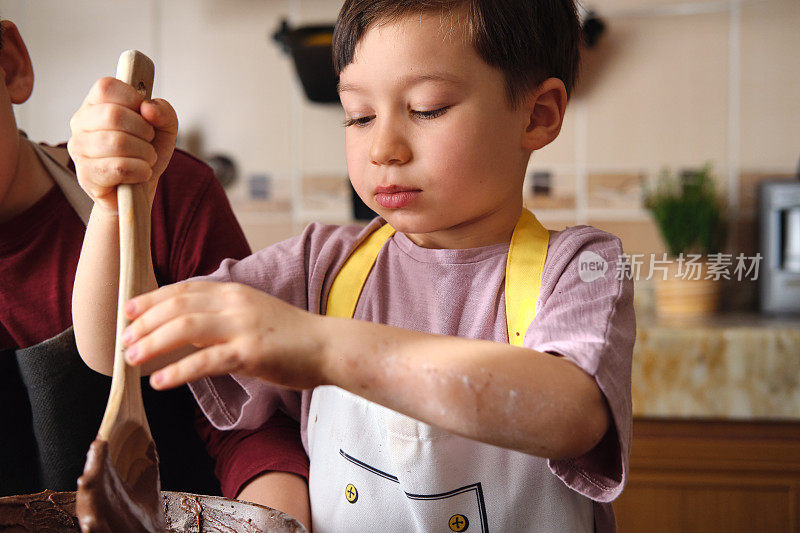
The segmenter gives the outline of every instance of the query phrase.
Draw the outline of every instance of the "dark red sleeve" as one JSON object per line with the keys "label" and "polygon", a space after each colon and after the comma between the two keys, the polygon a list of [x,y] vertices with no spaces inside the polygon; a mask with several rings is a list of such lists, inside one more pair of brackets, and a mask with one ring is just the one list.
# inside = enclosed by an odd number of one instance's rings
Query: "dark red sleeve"
{"label": "dark red sleeve", "polygon": [[208,453],[216,461],[215,473],[220,481],[223,495],[229,498],[236,498],[243,487],[252,479],[268,471],[277,471],[293,473],[308,479],[309,461],[301,443],[299,423],[279,410],[260,428],[253,430],[220,431],[213,428],[198,407],[196,421],[197,431],[205,442]]}
{"label": "dark red sleeve", "polygon": [[[209,167],[189,154],[177,150],[160,181],[153,207],[153,253],[156,276],[160,284],[170,283],[214,272],[225,258],[241,259],[250,254],[250,248],[230,206],[225,192]],[[301,444],[299,423],[279,411],[259,429],[242,431],[220,431],[214,428],[197,407],[196,427],[209,454],[215,461],[215,473],[221,484],[223,495],[234,499],[246,483],[255,477],[269,471],[291,472],[308,478],[308,459]]]}
{"label": "dark red sleeve", "polygon": [[209,167],[189,154],[177,150],[160,180],[153,206],[152,223],[153,232],[152,247],[156,277],[160,284],[167,284],[214,272],[225,258],[242,259],[251,253],[243,232],[233,212],[223,189]]}

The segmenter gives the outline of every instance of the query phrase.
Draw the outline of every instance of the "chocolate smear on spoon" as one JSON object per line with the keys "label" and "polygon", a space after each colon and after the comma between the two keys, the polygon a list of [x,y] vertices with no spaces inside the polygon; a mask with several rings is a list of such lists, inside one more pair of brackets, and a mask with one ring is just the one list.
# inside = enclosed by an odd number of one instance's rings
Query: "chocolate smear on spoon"
{"label": "chocolate smear on spoon", "polygon": [[111,462],[108,443],[102,440],[95,440],[90,447],[83,475],[78,479],[78,497],[76,503],[76,513],[79,518],[81,531],[94,533],[131,532],[162,532],[166,529],[159,490],[159,479],[158,462],[155,447],[151,440],[145,459],[131,466],[142,470],[134,486],[129,486],[121,477]]}

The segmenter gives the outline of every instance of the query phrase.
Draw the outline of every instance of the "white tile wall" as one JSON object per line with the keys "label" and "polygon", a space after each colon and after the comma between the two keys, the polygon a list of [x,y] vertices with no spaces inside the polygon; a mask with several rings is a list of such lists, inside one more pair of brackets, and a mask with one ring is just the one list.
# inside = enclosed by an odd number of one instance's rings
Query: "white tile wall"
{"label": "white tile wall", "polygon": [[[575,192],[576,209],[553,214],[560,220],[586,221],[615,214],[593,212],[588,203],[587,186],[589,173],[657,171],[663,166],[696,167],[710,160],[730,190],[729,199],[737,202],[739,171],[792,172],[800,155],[800,3],[796,0],[588,0],[583,3],[606,17],[608,31],[599,49],[586,56],[586,87],[573,98],[559,139],[532,157],[531,169],[547,169],[572,183],[555,186]],[[346,176],[341,109],[305,102],[290,59],[270,38],[282,18],[288,17],[293,25],[334,21],[340,0],[70,0],[2,0],[0,15],[17,22],[30,48],[37,74],[35,93],[28,104],[18,107],[18,121],[34,138],[55,142],[68,138],[68,121],[96,77],[112,74],[119,51],[136,47],[154,57],[157,69],[155,94],[169,99],[179,112],[184,138],[198,135],[203,153],[227,153],[238,162],[242,184],[250,174],[270,174],[282,194],[294,197],[295,223],[314,215],[302,204],[300,178],[305,175]],[[632,205],[632,211],[620,212],[620,218],[648,220],[645,213]],[[236,203],[246,194],[244,186],[231,191]]]}

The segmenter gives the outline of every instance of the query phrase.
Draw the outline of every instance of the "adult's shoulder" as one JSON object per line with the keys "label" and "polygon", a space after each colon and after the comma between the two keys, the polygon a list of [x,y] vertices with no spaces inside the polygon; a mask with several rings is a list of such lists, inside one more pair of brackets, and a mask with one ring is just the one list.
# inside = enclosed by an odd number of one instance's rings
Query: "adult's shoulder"
{"label": "adult's shoulder", "polygon": [[176,148],[165,172],[179,172],[186,171],[190,172],[195,171],[203,171],[208,173],[208,175],[213,177],[213,173],[209,165],[194,155],[181,149]]}
{"label": "adult's shoulder", "polygon": [[210,167],[198,158],[184,151],[176,149],[167,168],[159,180],[152,208],[153,248],[157,277],[160,283],[169,283],[213,272],[225,258],[243,258],[251,253],[246,238],[233,212],[225,192]]}
{"label": "adult's shoulder", "polygon": [[187,229],[183,226],[197,224],[199,220],[210,220],[216,225],[221,224],[235,226],[241,231],[232,212],[227,195],[211,169],[206,163],[190,153],[176,149],[166,169],[159,180],[153,205],[154,224],[161,217],[164,223],[170,226],[169,221],[173,221],[174,230],[182,234]]}
{"label": "adult's shoulder", "polygon": [[159,181],[160,194],[171,195],[178,194],[182,196],[191,195],[201,195],[211,186],[217,186],[221,189],[212,170],[205,162],[193,155],[182,150],[176,149],[167,167]]}

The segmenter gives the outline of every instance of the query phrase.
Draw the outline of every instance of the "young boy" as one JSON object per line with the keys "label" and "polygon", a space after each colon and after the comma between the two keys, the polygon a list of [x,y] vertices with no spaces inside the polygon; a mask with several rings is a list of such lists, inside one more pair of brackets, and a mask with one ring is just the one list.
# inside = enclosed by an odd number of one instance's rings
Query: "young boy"
{"label": "young boy", "polygon": [[[279,406],[301,420],[302,438],[311,460],[309,486],[314,531],[612,531],[614,524],[610,503],[621,491],[627,475],[631,423],[630,369],[635,330],[631,283],[614,277],[621,246],[616,237],[587,226],[547,232],[522,205],[522,186],[530,154],[553,141],[559,133],[578,62],[579,29],[572,0],[522,2],[346,0],[337,21],[334,46],[345,118],[349,175],[358,195],[381,216],[365,228],[310,225],[301,236],[261,251],[242,261],[226,261],[211,277],[160,289],[129,301],[126,311],[135,320],[125,333],[128,360],[155,372],[150,380],[158,390],[189,382],[206,415],[218,428],[254,427]],[[155,181],[164,151],[144,127],[174,118],[141,106],[142,116],[94,125],[85,106],[75,115],[70,146],[82,185],[95,197],[97,217],[81,257],[78,276],[96,282],[76,284],[76,328],[85,361],[99,371],[110,372],[112,339],[94,326],[81,301],[113,306],[113,295],[100,289],[116,229],[112,189],[119,181]],[[130,91],[110,82],[95,87],[86,102],[111,102],[140,110]],[[114,129],[120,140],[111,147],[98,138],[97,129]],[[578,268],[588,260],[606,266],[588,277]],[[198,351],[183,358],[187,344]],[[105,182],[93,178],[104,168]]]}
{"label": "young boy", "polygon": [[[77,184],[66,149],[32,143],[17,129],[12,104],[23,104],[33,90],[33,66],[18,28],[8,19],[0,23],[0,367],[0,403],[6,413],[0,439],[0,495],[30,493],[45,490],[73,490],[84,465],[89,445],[96,435],[108,397],[111,380],[88,369],[78,356],[72,332],[71,301],[72,283],[92,202]],[[221,432],[213,429],[201,414],[195,424],[196,404],[185,386],[165,394],[145,387],[144,394],[151,426],[160,453],[163,488],[215,495],[220,489],[206,445],[216,459],[225,494],[234,497],[243,489],[246,498],[281,508],[282,500],[267,493],[276,477],[287,476],[305,487],[302,479],[305,457],[298,437],[294,446],[287,438],[296,435],[279,416],[259,431]],[[153,254],[158,278],[165,284],[215,270],[224,257],[245,257],[250,250],[222,190],[209,168],[185,153],[177,152],[170,162],[153,208]],[[275,447],[283,448],[282,455],[274,454]],[[283,469],[298,473],[270,472]]]}

